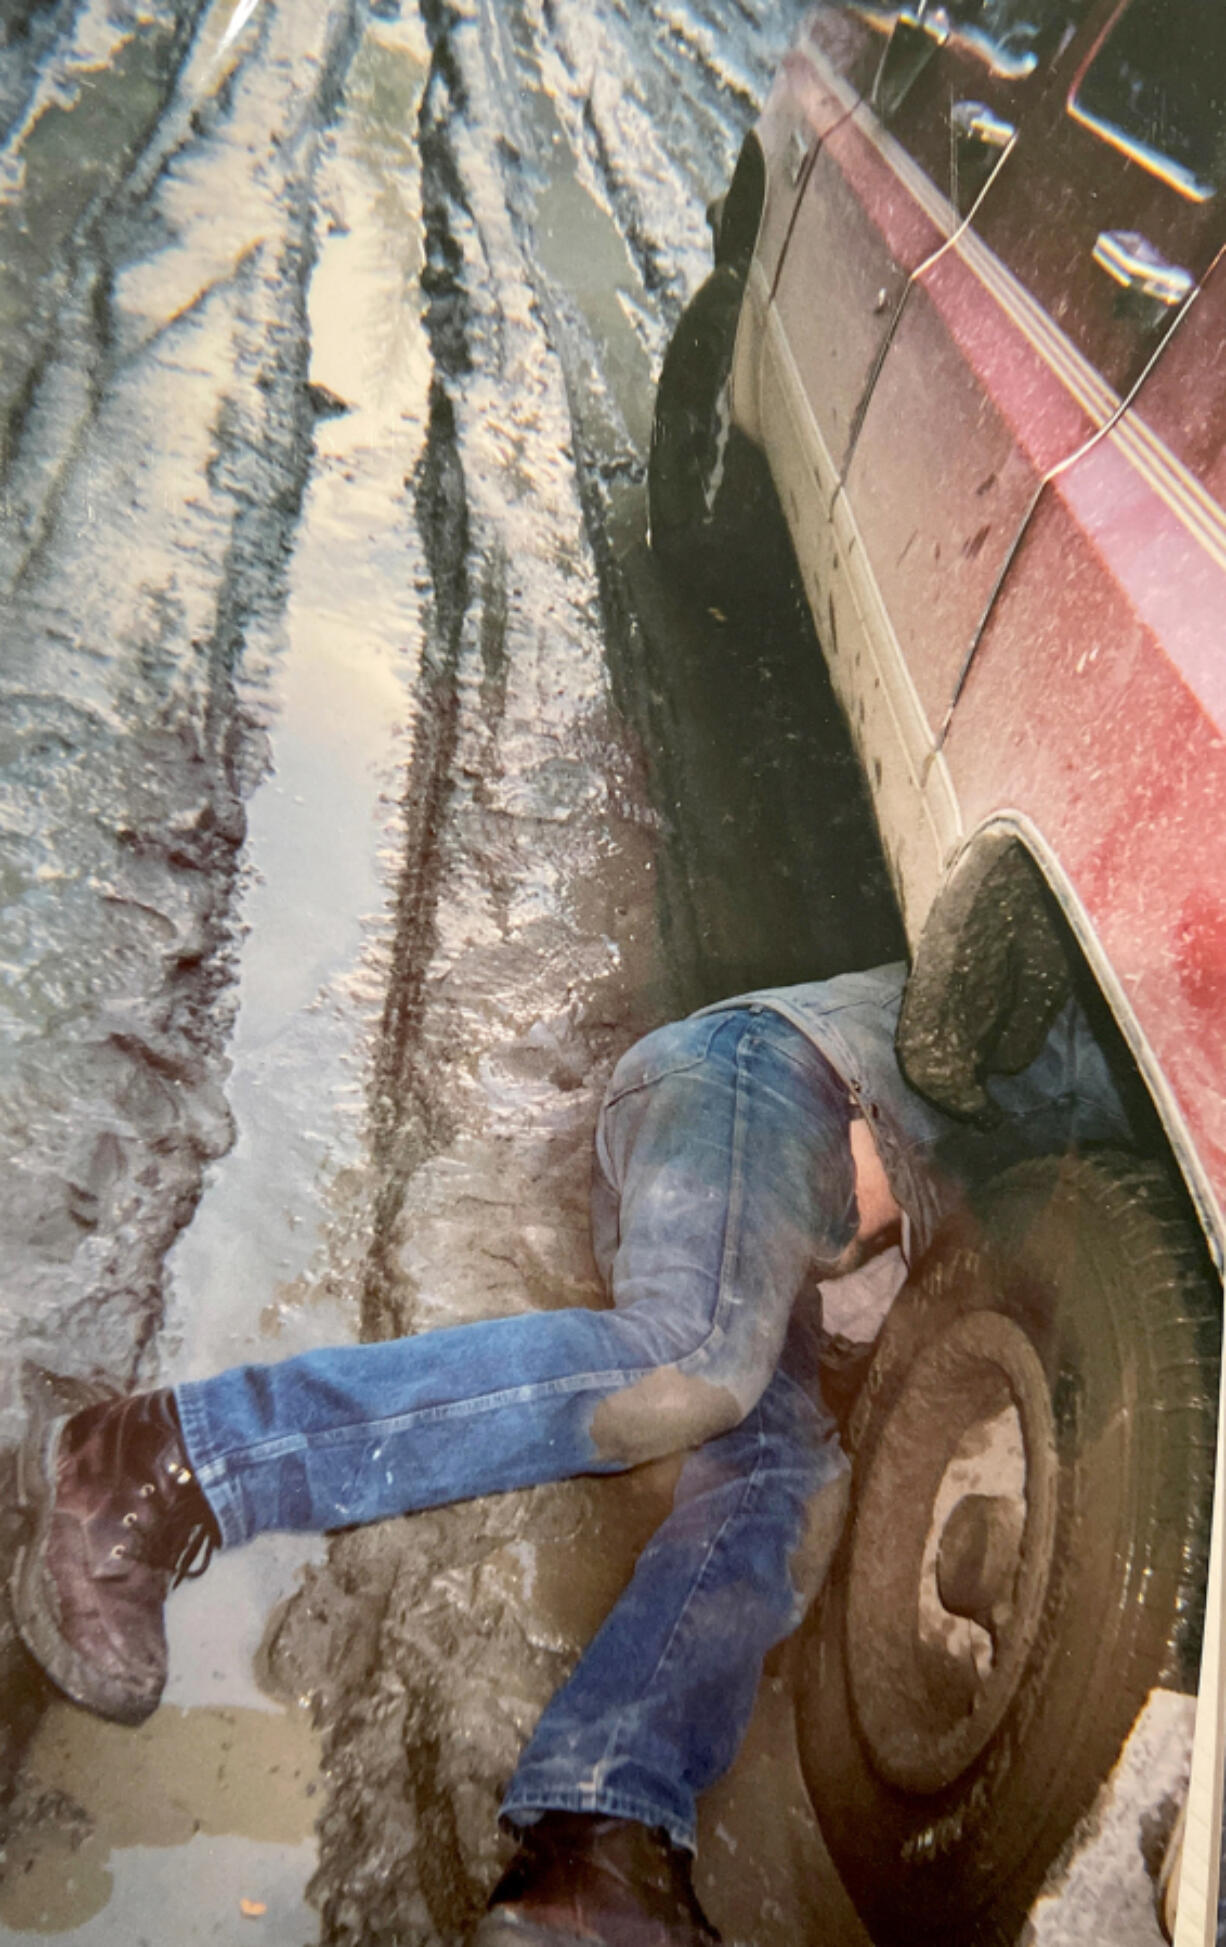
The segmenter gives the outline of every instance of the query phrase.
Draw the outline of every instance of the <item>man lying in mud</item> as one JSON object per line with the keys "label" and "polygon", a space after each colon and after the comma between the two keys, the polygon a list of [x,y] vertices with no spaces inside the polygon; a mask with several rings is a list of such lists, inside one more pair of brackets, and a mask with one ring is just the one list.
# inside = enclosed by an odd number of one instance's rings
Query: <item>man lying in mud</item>
{"label": "man lying in mud", "polygon": [[[163,1601],[196,1557],[271,1529],[328,1530],[489,1493],[686,1454],[672,1511],[641,1557],[629,1587],[535,1728],[501,1808],[522,1843],[477,1932],[478,1947],[694,1947],[717,1939],[690,1887],[696,1799],[730,1764],[746,1727],[765,1653],[797,1624],[814,1576],[798,1572],[813,1508],[849,1466],[817,1385],[812,1292],[898,1239],[918,1253],[961,1191],[937,1153],[954,1127],[905,1085],[893,1049],[905,969],[900,965],[731,1000],[646,1036],[617,1065],[598,1117],[592,1207],[595,1254],[613,1304],[477,1322],[391,1342],[326,1349],[88,1408],[36,1431],[23,1458],[21,1492],[32,1526],[13,1578],[23,1640],[65,1693],[101,1715],[136,1724],[157,1706],[166,1674]],[[1070,1003],[1030,1068],[992,1083],[1000,1108],[1040,1147],[1127,1135],[1123,1112],[1088,1026]]]}

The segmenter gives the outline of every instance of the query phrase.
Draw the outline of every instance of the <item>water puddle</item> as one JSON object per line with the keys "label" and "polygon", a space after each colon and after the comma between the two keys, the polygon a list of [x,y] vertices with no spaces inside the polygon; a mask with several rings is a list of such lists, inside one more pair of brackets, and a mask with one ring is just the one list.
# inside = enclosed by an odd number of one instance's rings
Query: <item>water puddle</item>
{"label": "water puddle", "polygon": [[[639,537],[653,370],[667,325],[655,312],[656,273],[676,298],[701,254],[702,208],[684,209],[626,79],[637,59],[654,69],[670,38],[562,0],[428,12],[436,69],[422,132],[434,253],[426,295],[439,359],[431,478],[419,475],[431,368],[421,329],[418,110],[427,52],[420,27],[380,0],[348,72],[343,109],[312,181],[316,265],[309,290],[314,452],[278,636],[249,641],[243,702],[268,733],[269,774],[248,805],[240,990],[226,1090],[238,1132],[170,1260],[169,1315],[155,1378],[176,1379],[357,1334],[374,1190],[392,1178],[397,1221],[381,1206],[386,1308],[366,1320],[391,1330],[595,1299],[586,1209],[592,1124],[601,1082],[620,1047],[661,1015],[660,816],[610,705],[598,561]],[[319,1927],[304,1891],[316,1863],[311,1814],[329,1797],[316,1897],[336,1939],[425,1943],[457,1937],[499,1868],[496,1799],[533,1717],[610,1602],[659,1512],[660,1480],[637,1478],[475,1503],[343,1535],[264,1645],[266,1619],[324,1550],[316,1541],[272,1536],[221,1560],[170,1605],[172,1679],[164,1708],[138,1733],[116,1732],[62,1706],[42,1726],[0,1909],[0,1934],[99,1944],[264,1940],[303,1947]],[[142,347],[166,311],[207,322],[201,274],[261,304],[283,269],[237,242],[236,173],[260,147],[258,88],[241,129],[210,124],[234,148],[209,204],[190,113],[219,77],[306,65],[275,39],[290,10],[215,0],[166,122],[184,135],[161,197],[212,220],[121,268],[129,336]],[[733,1786],[714,1810],[752,1931],[768,1885],[819,1886],[800,1787],[781,1815],[776,1771],[791,1734],[786,1693],[775,1681],[748,1795],[778,1831],[751,1835]],[[391,961],[389,891],[403,868],[417,928],[395,970],[417,978],[403,1064],[388,1069],[403,1122],[391,1160],[367,1154],[366,1094]],[[334,1772],[325,1780],[305,1716],[260,1688],[265,1668],[289,1691],[321,1696]],[[711,717],[676,710],[663,681],[644,684],[682,758]],[[717,764],[721,817],[733,774],[761,796],[738,742]],[[209,370],[252,340],[201,335],[191,356]],[[662,225],[646,237],[626,213],[640,193]],[[440,1111],[417,1144],[417,1093]],[[672,663],[685,646],[670,616],[660,638]],[[437,786],[400,808],[404,777]],[[606,160],[643,160],[647,185]],[[708,691],[712,658],[689,657]]]}
{"label": "water puddle", "polygon": [[[416,25],[373,21],[354,58],[343,110],[318,168],[318,257],[309,296],[317,448],[293,558],[279,654],[245,700],[268,730],[269,773],[249,804],[238,1006],[227,1092],[239,1132],[232,1150],[211,1172],[199,1210],[168,1260],[168,1318],[157,1379],[174,1382],[244,1358],[279,1358],[310,1345],[354,1336],[366,1238],[365,1099],[370,1045],[382,1004],[387,944],[384,916],[396,851],[398,798],[410,737],[418,644],[410,475],[420,453],[429,370],[415,299],[421,240],[413,131],[425,60]],[[0,1908],[5,1937],[36,1933],[92,1946],[244,1937],[290,1947],[315,1938],[318,1924],[303,1895],[316,1858],[311,1832],[320,1761],[304,1711],[275,1704],[259,1687],[253,1665],[269,1613],[322,1542],[272,1536],[214,1563],[206,1577],[176,1594],[168,1614],[172,1674],[163,1709],[136,1733],[101,1724],[64,1705],[48,1713],[31,1759],[25,1811]],[[214,9],[213,29],[232,18],[231,5]]]}
{"label": "water puddle", "polygon": [[18,407],[31,363],[37,359],[48,322],[48,312],[64,295],[50,280],[58,253],[93,201],[122,171],[147,137],[163,104],[164,78],[175,38],[169,19],[147,18],[136,28],[123,32],[97,8],[88,10],[66,61],[55,64],[54,79],[43,86],[0,161],[0,339],[7,351],[0,365],[0,423]]}
{"label": "water puddle", "polygon": [[10,1931],[71,1939],[85,1947],[163,1947],[163,1942],[229,1939],[245,1919],[263,1947],[300,1947],[314,1935],[314,1919],[301,1909],[301,1888],[313,1865],[318,1763],[317,1740],[304,1711],[164,1708],[137,1732],[102,1723],[63,1706],[47,1713],[31,1756],[27,1794],[29,1814],[10,1841],[0,1915]]}
{"label": "water puddle", "polygon": [[634,448],[644,456],[647,450],[654,388],[651,360],[634,323],[652,308],[637,265],[611,211],[585,179],[581,160],[548,80],[537,64],[536,49],[528,47],[521,23],[521,72],[525,85],[519,107],[532,134],[541,181],[531,220],[538,264],[545,278],[575,305],[598,353],[598,366]]}

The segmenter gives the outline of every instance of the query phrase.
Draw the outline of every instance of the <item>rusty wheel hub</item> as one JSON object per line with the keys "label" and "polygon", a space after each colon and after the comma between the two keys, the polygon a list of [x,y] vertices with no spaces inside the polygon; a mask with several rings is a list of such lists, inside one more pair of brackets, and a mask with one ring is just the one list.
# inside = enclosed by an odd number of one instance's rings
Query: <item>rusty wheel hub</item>
{"label": "rusty wheel hub", "polygon": [[1003,1315],[984,1309],[955,1319],[917,1358],[877,1439],[858,1501],[848,1588],[847,1662],[856,1717],[873,1765],[885,1781],[911,1792],[939,1792],[963,1775],[992,1737],[1014,1697],[1038,1632],[1051,1568],[1057,1507],[1058,1469],[1048,1380],[1024,1330]]}

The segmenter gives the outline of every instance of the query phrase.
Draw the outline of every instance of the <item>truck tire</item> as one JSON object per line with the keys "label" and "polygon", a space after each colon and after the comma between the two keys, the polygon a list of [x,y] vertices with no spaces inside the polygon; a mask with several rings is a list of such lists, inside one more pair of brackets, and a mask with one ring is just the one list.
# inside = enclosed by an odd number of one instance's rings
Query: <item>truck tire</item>
{"label": "truck tire", "polygon": [[877,1947],[990,1947],[1014,1941],[1046,1872],[1108,1774],[1151,1688],[1195,1689],[1206,1577],[1222,1298],[1196,1230],[1160,1170],[1110,1152],[1025,1163],[997,1178],[958,1229],[936,1245],[895,1304],[850,1427],[854,1467],[852,1518],[825,1598],[803,1646],[799,1725],[803,1769],[828,1846]]}
{"label": "truck tire", "polygon": [[704,594],[733,601],[759,585],[768,568],[765,558],[776,546],[773,489],[765,459],[730,421],[729,381],[743,291],[742,277],[731,264],[718,264],[684,310],[666,352],[657,389],[648,466],[648,507],[651,547],[661,560]]}

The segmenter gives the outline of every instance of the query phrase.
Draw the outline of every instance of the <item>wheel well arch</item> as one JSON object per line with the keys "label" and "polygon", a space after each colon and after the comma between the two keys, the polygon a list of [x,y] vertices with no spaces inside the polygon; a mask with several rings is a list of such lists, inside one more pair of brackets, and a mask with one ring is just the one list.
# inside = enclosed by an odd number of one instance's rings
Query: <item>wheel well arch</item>
{"label": "wheel well arch", "polygon": [[1226,1226],[1217,1199],[1159,1062],[1077,892],[1037,827],[1019,815],[1003,815],[985,824],[965,841],[929,911],[915,947],[898,1030],[898,1056],[909,1081],[931,1100],[956,1115],[973,1120],[992,1107],[983,1082],[991,1072],[1014,1072],[1036,1055],[1057,1012],[1072,992],[1086,1011],[1106,1054],[1144,1153],[1165,1164],[1173,1182],[1183,1190],[1220,1276],[1226,1264]]}
{"label": "wheel well arch", "polygon": [[716,265],[730,264],[742,281],[747,278],[765,207],[767,178],[766,158],[760,140],[753,129],[744,138],[732,178],[726,193],[713,206],[714,252]]}

